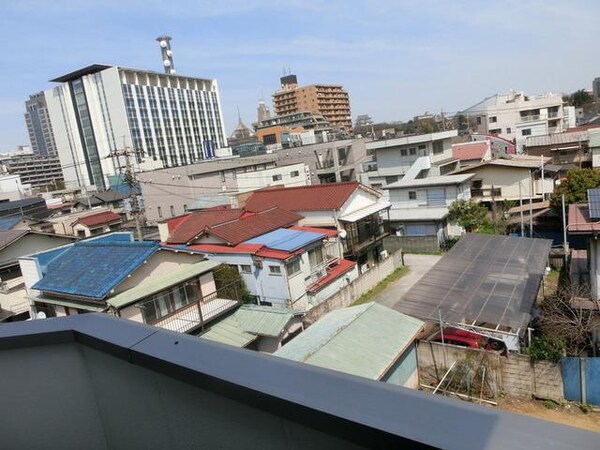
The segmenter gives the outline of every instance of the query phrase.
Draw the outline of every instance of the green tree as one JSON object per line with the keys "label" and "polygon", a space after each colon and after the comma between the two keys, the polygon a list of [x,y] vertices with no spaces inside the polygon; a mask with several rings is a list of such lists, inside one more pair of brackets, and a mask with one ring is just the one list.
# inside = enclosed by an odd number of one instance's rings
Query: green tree
{"label": "green tree", "polygon": [[470,199],[468,201],[460,199],[453,202],[450,206],[448,220],[453,223],[456,223],[462,227],[468,232],[476,231],[484,226],[488,223],[487,214],[487,209],[483,206]]}
{"label": "green tree", "polygon": [[557,211],[561,211],[561,197],[564,193],[565,199],[565,203],[569,204],[587,201],[587,190],[600,187],[600,170],[587,169],[573,169],[567,172],[566,179],[562,180],[560,185],[556,188],[551,196],[551,206]]}
{"label": "green tree", "polygon": [[222,265],[213,272],[217,292],[217,296],[220,298],[230,299],[240,301],[244,303],[254,303],[254,299],[248,290],[236,266]]}
{"label": "green tree", "polygon": [[570,97],[570,103],[577,108],[585,106],[590,104],[594,102],[593,96],[584,89],[580,89],[573,93]]}

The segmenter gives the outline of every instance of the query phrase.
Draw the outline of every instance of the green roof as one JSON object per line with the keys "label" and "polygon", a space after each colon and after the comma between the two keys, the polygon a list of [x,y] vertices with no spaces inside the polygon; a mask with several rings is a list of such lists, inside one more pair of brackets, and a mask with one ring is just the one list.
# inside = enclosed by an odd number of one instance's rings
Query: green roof
{"label": "green roof", "polygon": [[211,340],[240,347],[244,347],[259,336],[279,337],[294,316],[293,310],[274,307],[253,305],[243,305],[234,313],[214,325],[205,333],[201,337]]}
{"label": "green roof", "polygon": [[305,331],[277,351],[273,355],[373,379],[380,379],[414,340],[424,323],[419,320],[372,302],[357,306],[333,311],[323,317]]}
{"label": "green roof", "polygon": [[107,307],[89,302],[82,301],[80,302],[75,300],[58,298],[44,297],[46,296],[33,296],[27,297],[31,300],[38,302],[56,305],[83,310],[94,312],[101,312],[107,309]]}
{"label": "green roof", "polygon": [[155,279],[148,280],[134,287],[107,299],[107,303],[111,306],[117,309],[121,309],[140,300],[157,293],[170,287],[184,282],[199,275],[212,270],[220,265],[220,263],[208,260],[204,260],[193,264],[185,265],[169,272],[169,273]]}
{"label": "green roof", "polygon": [[201,337],[217,342],[238,347],[244,347],[258,338],[257,336],[246,332],[242,329],[238,321],[232,315],[214,325],[205,333],[201,335]]}

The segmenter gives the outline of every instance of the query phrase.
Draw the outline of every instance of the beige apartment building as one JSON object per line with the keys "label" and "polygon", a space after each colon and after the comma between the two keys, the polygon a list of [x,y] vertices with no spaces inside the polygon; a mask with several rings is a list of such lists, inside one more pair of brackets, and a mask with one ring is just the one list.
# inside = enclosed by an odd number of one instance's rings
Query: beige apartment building
{"label": "beige apartment building", "polygon": [[314,114],[320,114],[334,127],[341,127],[350,133],[352,126],[349,97],[348,93],[339,85],[316,84],[300,87],[298,85],[296,75],[286,75],[280,79],[281,83],[281,88],[273,94],[273,104],[276,115],[284,115],[304,111],[308,111]]}

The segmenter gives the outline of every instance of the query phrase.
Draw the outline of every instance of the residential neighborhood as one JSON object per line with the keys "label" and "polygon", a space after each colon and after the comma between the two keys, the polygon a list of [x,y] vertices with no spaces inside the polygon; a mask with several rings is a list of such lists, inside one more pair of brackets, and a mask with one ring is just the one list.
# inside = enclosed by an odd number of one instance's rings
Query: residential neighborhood
{"label": "residential neighborhood", "polygon": [[[576,449],[600,448],[600,76],[592,60],[597,5],[548,6],[480,5],[468,12],[461,6],[394,5],[386,1],[339,9],[330,5],[183,5],[143,4],[90,3],[54,10],[40,4],[7,5],[5,27],[15,45],[6,60],[15,75],[0,83],[0,375],[6,388],[0,406],[0,448],[323,448]],[[575,37],[568,26],[571,17],[579,16],[586,34]],[[492,50],[509,62],[475,56]]]}

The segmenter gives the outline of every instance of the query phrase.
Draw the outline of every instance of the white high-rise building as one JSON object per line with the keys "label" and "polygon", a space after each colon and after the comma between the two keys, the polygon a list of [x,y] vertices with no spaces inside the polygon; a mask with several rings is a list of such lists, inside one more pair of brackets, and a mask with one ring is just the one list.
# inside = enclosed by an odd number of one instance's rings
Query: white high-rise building
{"label": "white high-rise building", "polygon": [[120,167],[124,167],[124,159],[113,156],[114,152],[129,147],[135,154],[134,162],[136,170],[147,170],[184,165],[215,156],[215,150],[227,146],[217,81],[114,66],[94,64],[51,80],[60,84],[43,93],[67,187],[86,186],[100,191],[108,188],[108,176],[119,173]]}

